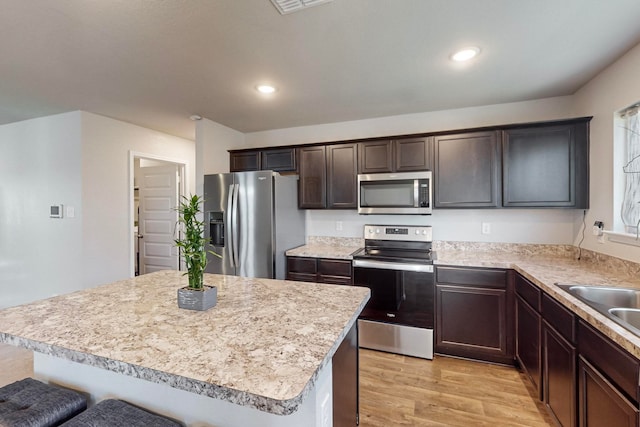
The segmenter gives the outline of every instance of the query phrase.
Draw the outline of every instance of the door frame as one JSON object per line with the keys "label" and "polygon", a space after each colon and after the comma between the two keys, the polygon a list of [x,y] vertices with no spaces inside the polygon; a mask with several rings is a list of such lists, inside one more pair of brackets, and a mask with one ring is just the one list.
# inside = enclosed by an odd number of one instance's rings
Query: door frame
{"label": "door frame", "polygon": [[[186,189],[189,188],[187,180],[188,174],[188,166],[183,159],[179,159],[165,156],[129,150],[129,183],[128,187],[129,205],[129,231],[128,235],[133,237],[134,229],[134,208],[135,210],[134,192],[135,158],[145,159],[175,164],[177,165],[179,178],[178,189],[178,196],[179,198],[186,193]],[[133,238],[129,238],[129,269],[131,278],[135,277],[135,246]],[[180,266],[181,261],[178,262]]]}

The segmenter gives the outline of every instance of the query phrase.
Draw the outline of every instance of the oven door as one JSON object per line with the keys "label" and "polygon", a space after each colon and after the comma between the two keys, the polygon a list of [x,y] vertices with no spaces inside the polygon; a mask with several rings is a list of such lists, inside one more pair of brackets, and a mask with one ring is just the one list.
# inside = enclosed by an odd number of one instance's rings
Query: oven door
{"label": "oven door", "polygon": [[362,260],[354,260],[354,285],[367,287],[371,289],[371,297],[360,317],[362,319],[433,329],[434,323],[434,288],[433,265],[396,263]]}
{"label": "oven door", "polygon": [[353,263],[354,269],[354,285],[371,288],[371,297],[359,318],[360,347],[362,347],[429,359],[433,359],[434,293],[434,282],[433,265],[397,263],[355,259]]}

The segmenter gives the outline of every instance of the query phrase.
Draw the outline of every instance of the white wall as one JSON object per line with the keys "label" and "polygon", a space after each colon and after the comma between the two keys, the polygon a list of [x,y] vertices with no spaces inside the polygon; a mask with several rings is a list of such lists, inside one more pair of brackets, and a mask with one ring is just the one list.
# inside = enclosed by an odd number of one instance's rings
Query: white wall
{"label": "white wall", "polygon": [[[613,120],[615,112],[632,104],[640,101],[640,45],[638,45],[603,71],[574,95],[575,111],[580,115],[593,115],[590,132],[591,140],[590,198],[591,202],[586,222],[590,229],[596,219],[604,221],[606,229],[611,229],[615,220],[619,214],[619,200],[614,201],[613,167],[614,157],[614,131]],[[600,244],[592,233],[586,233],[584,247],[593,250],[622,258],[640,262],[640,248],[606,241]]]}
{"label": "white wall", "polygon": [[196,156],[197,160],[196,171],[196,190],[198,194],[203,194],[203,187],[204,175],[208,174],[223,173],[229,172],[229,154],[227,150],[245,148],[245,134],[207,119],[197,120],[196,131]]}
{"label": "white wall", "polygon": [[287,145],[335,141],[392,135],[421,133],[523,122],[551,120],[572,117],[572,97],[557,97],[531,101],[420,113],[320,125],[281,129],[246,134],[246,148],[279,145]]}
{"label": "white wall", "polygon": [[[80,113],[74,112],[0,126],[0,308],[11,306],[72,291],[81,288],[82,255],[81,144]],[[75,208],[75,218],[49,219],[49,207],[54,204],[62,204]]]}
{"label": "white wall", "polygon": [[[439,210],[431,216],[361,216],[353,211],[329,210],[308,210],[307,215],[307,235],[361,237],[363,225],[368,223],[405,224],[430,224],[434,226],[434,238],[438,240],[572,244],[582,219],[582,211],[557,209],[520,210],[485,209],[481,210]],[[398,116],[252,133],[246,135],[246,147],[256,147],[334,141],[391,135],[417,133],[525,122],[550,120],[574,117],[572,97],[558,97],[531,101]],[[491,235],[480,234],[483,221],[491,224]],[[336,221],[343,221],[343,231],[336,230]]]}
{"label": "white wall", "polygon": [[88,287],[131,277],[130,268],[133,256],[130,246],[132,236],[130,228],[131,203],[130,172],[130,151],[186,164],[186,192],[195,192],[195,145],[193,141],[172,136],[134,125],[89,113],[82,112],[82,161],[83,259],[82,269],[84,286]]}

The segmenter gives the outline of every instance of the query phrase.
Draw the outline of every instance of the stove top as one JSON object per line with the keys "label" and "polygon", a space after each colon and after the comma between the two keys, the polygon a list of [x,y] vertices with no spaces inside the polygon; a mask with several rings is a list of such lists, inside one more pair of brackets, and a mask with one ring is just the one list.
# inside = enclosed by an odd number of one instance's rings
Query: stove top
{"label": "stove top", "polygon": [[353,259],[361,259],[392,262],[408,262],[426,264],[432,264],[435,254],[432,250],[432,234],[430,226],[399,226],[377,225],[365,225],[365,247],[353,254]]}

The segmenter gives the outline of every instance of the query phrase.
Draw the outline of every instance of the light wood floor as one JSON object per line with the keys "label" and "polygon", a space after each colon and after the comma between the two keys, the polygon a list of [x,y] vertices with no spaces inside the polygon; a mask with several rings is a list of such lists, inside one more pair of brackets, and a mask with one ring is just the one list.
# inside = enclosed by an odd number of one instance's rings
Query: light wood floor
{"label": "light wood floor", "polygon": [[33,355],[31,351],[0,343],[0,387],[33,375]]}
{"label": "light wood floor", "polygon": [[[361,427],[424,426],[508,426],[545,427],[553,425],[542,405],[531,396],[533,389],[523,375],[513,368],[438,356],[432,361],[361,349],[360,354],[360,405]],[[0,387],[33,374],[33,358],[31,352],[8,345],[0,344]]]}
{"label": "light wood floor", "polygon": [[542,404],[532,397],[534,390],[525,377],[514,368],[439,356],[432,361],[360,349],[360,427],[416,426],[508,426],[545,427],[554,425]]}

